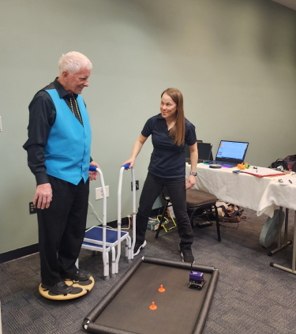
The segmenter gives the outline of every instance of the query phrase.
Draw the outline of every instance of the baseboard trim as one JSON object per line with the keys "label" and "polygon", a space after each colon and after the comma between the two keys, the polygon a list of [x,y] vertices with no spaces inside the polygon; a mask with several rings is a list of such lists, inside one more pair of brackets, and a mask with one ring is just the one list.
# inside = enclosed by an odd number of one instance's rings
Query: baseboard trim
{"label": "baseboard trim", "polygon": [[32,245],[21,248],[15,250],[0,254],[0,263],[2,263],[17,259],[22,257],[30,255],[34,253],[39,252],[39,244],[35,244],[33,245]]}

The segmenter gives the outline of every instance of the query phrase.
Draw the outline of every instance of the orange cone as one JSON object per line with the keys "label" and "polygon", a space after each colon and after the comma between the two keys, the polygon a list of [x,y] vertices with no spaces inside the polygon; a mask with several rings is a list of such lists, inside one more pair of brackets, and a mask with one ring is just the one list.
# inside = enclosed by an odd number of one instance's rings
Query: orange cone
{"label": "orange cone", "polygon": [[156,310],[157,308],[157,307],[153,301],[152,304],[149,308],[152,310]]}
{"label": "orange cone", "polygon": [[160,285],[160,288],[157,290],[160,292],[165,292],[165,288],[164,290],[163,285]]}

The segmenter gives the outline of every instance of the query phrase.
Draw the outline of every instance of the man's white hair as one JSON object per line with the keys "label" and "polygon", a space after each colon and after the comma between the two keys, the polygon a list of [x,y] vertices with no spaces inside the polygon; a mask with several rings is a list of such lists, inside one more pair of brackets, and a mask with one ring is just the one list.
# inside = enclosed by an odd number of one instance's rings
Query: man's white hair
{"label": "man's white hair", "polygon": [[92,68],[92,64],[88,58],[84,55],[78,52],[74,51],[73,51],[66,54],[62,54],[62,56],[59,61],[58,66],[59,64],[59,74],[61,75],[64,70],[68,71],[71,75],[80,71],[81,68],[86,68],[84,69],[91,70]]}

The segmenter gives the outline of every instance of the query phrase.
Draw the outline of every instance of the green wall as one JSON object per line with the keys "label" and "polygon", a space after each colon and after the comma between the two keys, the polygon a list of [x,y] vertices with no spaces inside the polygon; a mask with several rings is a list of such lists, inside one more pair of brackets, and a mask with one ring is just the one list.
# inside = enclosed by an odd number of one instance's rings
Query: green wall
{"label": "green wall", "polygon": [[[124,0],[50,0],[0,0],[0,58],[1,74],[0,87],[3,130],[0,134],[1,171],[0,176],[0,254],[37,243],[37,216],[29,214],[29,202],[33,199],[35,191],[35,180],[28,168],[26,153],[21,147],[27,139],[28,106],[34,94],[58,76],[57,62],[62,53],[74,50],[86,54],[93,64],[90,86],[84,90],[83,96],[87,104],[93,131],[92,156],[100,165],[104,173],[105,182],[110,188],[107,221],[117,219],[117,188],[120,164],[129,158],[132,147],[148,117],[158,113],[161,92],[168,87],[178,87],[184,95],[186,117],[196,125],[197,137],[207,142],[212,142],[214,155],[220,139],[250,141],[246,161],[256,165],[267,166],[277,158],[295,154],[296,64],[296,12],[267,0]],[[149,139],[138,158],[135,167],[136,178],[142,188],[152,147]],[[125,172],[123,185],[122,216],[132,213],[130,183],[130,172]],[[95,201],[95,189],[101,184],[97,181],[91,184],[90,200],[98,214],[102,216],[102,201]],[[87,226],[98,224],[90,209]]]}

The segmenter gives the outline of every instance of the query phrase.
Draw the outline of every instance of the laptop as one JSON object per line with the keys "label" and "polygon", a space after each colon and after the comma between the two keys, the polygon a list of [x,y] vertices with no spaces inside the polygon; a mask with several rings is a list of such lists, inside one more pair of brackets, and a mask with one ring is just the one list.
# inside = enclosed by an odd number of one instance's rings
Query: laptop
{"label": "laptop", "polygon": [[218,164],[227,167],[234,167],[238,164],[244,162],[244,161],[249,143],[247,142],[239,142],[233,141],[221,140],[218,149],[217,154],[215,160],[210,162],[212,164]]}
{"label": "laptop", "polygon": [[[198,163],[208,162],[212,160],[213,160],[212,151],[212,144],[210,143],[197,142],[198,148]],[[191,163],[190,158],[190,150],[188,146],[188,145],[185,144],[185,154],[186,162],[190,164]]]}

